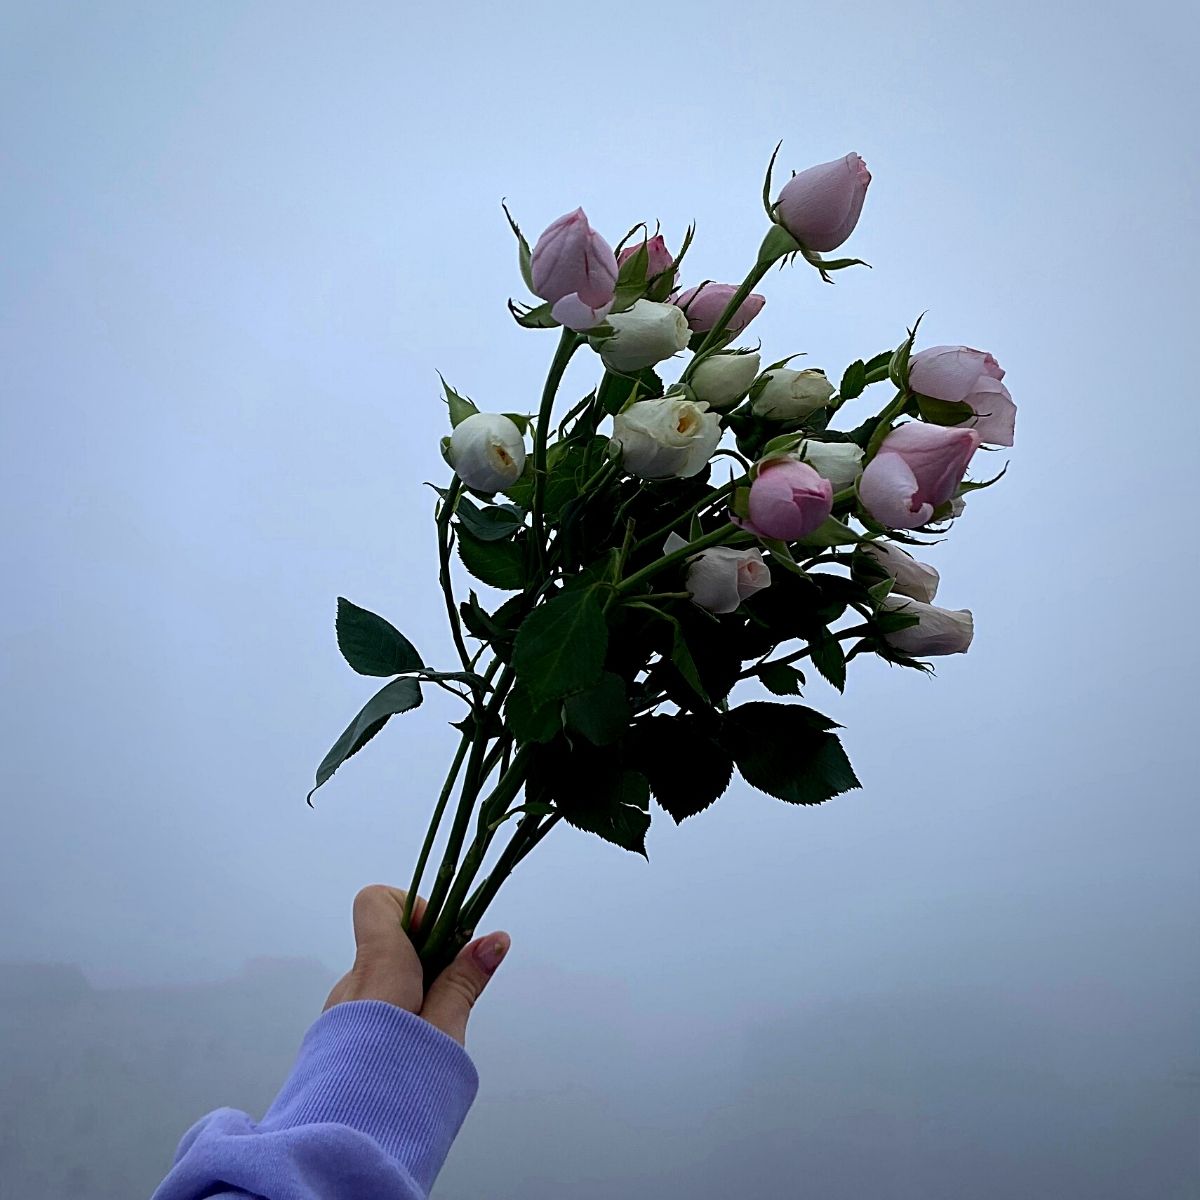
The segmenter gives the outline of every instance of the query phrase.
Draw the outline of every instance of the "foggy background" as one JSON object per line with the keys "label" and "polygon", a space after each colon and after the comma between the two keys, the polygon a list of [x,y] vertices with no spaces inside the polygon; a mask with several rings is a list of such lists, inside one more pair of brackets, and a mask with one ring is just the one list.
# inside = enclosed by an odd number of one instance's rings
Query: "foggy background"
{"label": "foggy background", "polygon": [[[452,743],[456,701],[432,689],[304,806],[314,767],[374,686],[340,661],[332,629],[337,594],[389,616],[436,666],[453,661],[437,588],[430,481],[444,479],[436,370],[487,409],[533,410],[555,335],[518,329],[503,302],[524,295],[501,196],[531,236],[578,203],[613,242],[635,221],[661,219],[670,246],[697,220],[685,281],[741,279],[762,237],[761,172],[781,137],[780,175],[857,150],[875,176],[850,252],[873,263],[824,286],[808,268],[771,273],[755,327],[767,361],[801,349],[830,374],[895,343],[923,310],[922,345],[963,341],[995,352],[1020,410],[1011,470],[928,556],[944,575],[940,603],[975,610],[976,644],[930,678],[857,659],[844,699],[814,678],[808,699],[839,720],[864,789],[803,811],[735,784],[714,808],[678,828],[656,807],[649,862],[562,825],[505,886],[485,925],[511,931],[515,947],[471,1020],[481,1094],[435,1190],[445,1200],[813,1195],[828,1199],[1200,1196],[1196,811],[1196,222],[1194,19],[1181,4],[715,4],[0,4],[0,350],[3,528],[0,905],[0,1187],[35,1200],[148,1195],[189,1123],[221,1103],[263,1111],[350,950],[349,902],[364,883],[407,883]],[[591,386],[580,354],[564,394]]]}

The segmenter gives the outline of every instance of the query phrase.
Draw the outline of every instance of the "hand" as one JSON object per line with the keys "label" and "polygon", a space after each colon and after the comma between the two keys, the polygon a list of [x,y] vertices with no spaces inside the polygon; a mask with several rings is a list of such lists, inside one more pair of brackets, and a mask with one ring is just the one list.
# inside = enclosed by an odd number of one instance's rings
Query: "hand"
{"label": "hand", "polygon": [[[510,947],[509,934],[497,931],[468,943],[424,992],[423,970],[416,950],[400,924],[406,892],[383,885],[371,885],[360,891],[354,900],[353,915],[356,955],[352,968],[332,989],[324,1009],[345,1001],[367,999],[381,1000],[421,1016],[463,1045],[470,1010]],[[415,899],[411,924],[418,929],[425,910],[424,898]]]}

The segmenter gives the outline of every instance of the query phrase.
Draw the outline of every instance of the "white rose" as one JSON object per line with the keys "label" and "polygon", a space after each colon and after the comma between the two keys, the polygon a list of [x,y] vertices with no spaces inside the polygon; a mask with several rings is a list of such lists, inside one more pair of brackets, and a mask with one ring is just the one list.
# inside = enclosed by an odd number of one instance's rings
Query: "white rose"
{"label": "white rose", "polygon": [[752,401],[752,410],[756,415],[777,420],[792,420],[804,417],[825,406],[835,390],[822,371],[816,369],[798,370],[781,368],[768,372],[764,377],[766,383]]}
{"label": "white rose", "polygon": [[612,335],[596,341],[595,345],[606,367],[618,372],[634,372],[669,358],[687,346],[691,335],[686,316],[680,308],[674,305],[638,299],[628,311],[608,315],[607,322],[616,332]]}
{"label": "white rose", "polygon": [[826,442],[814,439],[805,439],[799,444],[798,452],[802,460],[808,463],[824,478],[830,481],[836,492],[853,485],[862,471],[863,450],[852,442]]}
{"label": "white rose", "polygon": [[906,597],[890,594],[884,600],[881,607],[887,611],[899,611],[919,618],[919,623],[885,635],[885,639],[892,647],[914,656],[938,656],[966,652],[971,644],[973,633],[973,618],[970,610],[947,610]]}
{"label": "white rose", "polygon": [[703,470],[720,440],[722,433],[718,416],[708,411],[707,404],[671,397],[665,397],[635,403],[614,418],[613,442],[621,447],[624,468],[631,473],[649,479],[692,476]]}
{"label": "white rose", "polygon": [[756,352],[739,354],[731,353],[714,354],[703,359],[696,368],[689,381],[691,387],[697,399],[705,402],[713,409],[724,409],[732,406],[743,398],[758,374],[760,367],[760,355]]}
{"label": "white rose", "polygon": [[[694,603],[710,612],[723,614],[735,611],[743,599],[771,585],[770,571],[757,548],[738,550],[730,547],[716,546],[702,551],[690,560],[686,581],[686,587]],[[668,537],[663,550],[669,554],[686,546],[684,539],[673,533]]]}
{"label": "white rose", "polygon": [[521,475],[525,464],[525,447],[520,430],[508,417],[494,413],[474,413],[453,428],[450,440],[450,458],[456,473],[466,486],[481,492],[491,493],[513,484]]}
{"label": "white rose", "polygon": [[886,542],[874,541],[862,546],[863,551],[878,563],[894,581],[892,594],[900,594],[926,603],[933,602],[940,580],[939,572],[933,567],[919,561],[902,549]]}

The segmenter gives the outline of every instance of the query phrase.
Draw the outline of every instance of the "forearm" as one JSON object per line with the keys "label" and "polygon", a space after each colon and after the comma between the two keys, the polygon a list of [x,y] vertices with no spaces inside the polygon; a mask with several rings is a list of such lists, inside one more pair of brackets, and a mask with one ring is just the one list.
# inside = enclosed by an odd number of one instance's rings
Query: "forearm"
{"label": "forearm", "polygon": [[261,1122],[233,1109],[218,1110],[202,1120],[183,1139],[173,1168],[153,1200],[193,1200],[250,1196],[273,1200],[425,1200],[475,1095],[479,1081],[473,1065],[460,1044],[422,1018],[383,1001],[362,1000],[334,1005],[307,1032],[291,1075]]}

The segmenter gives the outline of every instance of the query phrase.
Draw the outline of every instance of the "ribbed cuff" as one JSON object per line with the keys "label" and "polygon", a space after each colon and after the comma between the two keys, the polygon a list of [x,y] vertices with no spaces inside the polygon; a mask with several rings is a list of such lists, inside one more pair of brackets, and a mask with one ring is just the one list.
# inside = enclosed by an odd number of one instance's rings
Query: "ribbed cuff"
{"label": "ribbed cuff", "polygon": [[408,1170],[427,1195],[478,1091],[478,1072],[465,1050],[453,1039],[418,1016],[382,1001],[362,1000],[339,1003],[328,1010],[308,1029],[291,1074],[258,1127],[262,1132],[331,1121],[365,1133]]}

